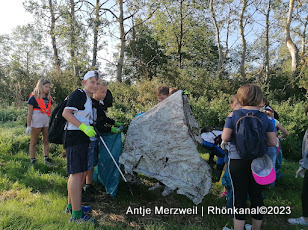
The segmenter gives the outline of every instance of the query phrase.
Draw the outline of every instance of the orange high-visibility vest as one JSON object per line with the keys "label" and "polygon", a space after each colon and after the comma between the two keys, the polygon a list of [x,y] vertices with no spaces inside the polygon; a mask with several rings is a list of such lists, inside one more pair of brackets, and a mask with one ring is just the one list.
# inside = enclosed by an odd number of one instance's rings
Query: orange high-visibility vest
{"label": "orange high-visibility vest", "polygon": [[43,98],[38,99],[38,97],[37,99],[34,95],[30,95],[30,97],[33,96],[37,102],[38,103],[39,109],[37,108],[32,109],[35,110],[39,110],[43,113],[45,113],[50,117],[51,108],[51,104],[52,98],[50,98],[48,104],[47,109],[45,103],[43,99]]}

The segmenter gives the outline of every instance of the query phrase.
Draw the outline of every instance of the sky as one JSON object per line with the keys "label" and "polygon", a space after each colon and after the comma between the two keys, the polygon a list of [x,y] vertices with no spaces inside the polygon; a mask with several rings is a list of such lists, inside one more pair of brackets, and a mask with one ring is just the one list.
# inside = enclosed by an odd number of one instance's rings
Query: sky
{"label": "sky", "polygon": [[23,25],[27,23],[30,23],[34,21],[32,16],[30,13],[26,12],[23,6],[22,1],[23,0],[0,0],[1,4],[0,11],[0,23],[1,21],[0,30],[0,34],[7,34],[11,33],[14,28],[19,25]]}

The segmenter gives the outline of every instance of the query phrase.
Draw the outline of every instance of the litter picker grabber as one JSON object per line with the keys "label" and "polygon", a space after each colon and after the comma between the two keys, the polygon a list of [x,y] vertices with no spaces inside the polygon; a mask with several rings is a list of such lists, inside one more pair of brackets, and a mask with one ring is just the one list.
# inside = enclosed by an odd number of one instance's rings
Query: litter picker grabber
{"label": "litter picker grabber", "polygon": [[131,188],[127,180],[123,174],[119,166],[115,160],[108,147],[103,139],[98,133],[97,131],[96,131],[99,136],[101,141],[105,147],[110,156],[118,170],[127,186],[129,191],[130,191],[130,192],[133,197],[133,193]]}

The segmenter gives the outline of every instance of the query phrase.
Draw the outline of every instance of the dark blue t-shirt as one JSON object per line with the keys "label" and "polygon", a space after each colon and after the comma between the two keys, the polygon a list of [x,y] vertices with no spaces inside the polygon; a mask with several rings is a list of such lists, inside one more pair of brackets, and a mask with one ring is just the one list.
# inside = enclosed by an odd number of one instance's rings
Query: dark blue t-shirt
{"label": "dark blue t-shirt", "polygon": [[[36,109],[40,109],[40,107],[39,107],[37,102],[34,96],[31,96],[28,101],[27,104],[33,105],[33,108]],[[47,97],[43,97],[44,102],[47,109],[49,101]],[[51,106],[53,104],[52,100],[51,102]]]}
{"label": "dark blue t-shirt", "polygon": [[[267,115],[263,113],[259,116],[259,117],[263,124],[265,132],[264,134],[264,138],[266,138],[266,132],[274,132],[274,128],[273,124],[270,119],[268,119]],[[233,131],[231,138],[229,152],[229,158],[232,159],[241,159],[240,156],[239,156],[235,146],[234,136],[234,132]],[[236,123],[239,120],[235,120],[231,118],[233,117],[227,117],[225,123],[224,128],[229,128],[233,130],[235,129]],[[240,109],[244,114],[247,114],[249,112],[255,113],[259,111],[258,110],[254,110]]]}

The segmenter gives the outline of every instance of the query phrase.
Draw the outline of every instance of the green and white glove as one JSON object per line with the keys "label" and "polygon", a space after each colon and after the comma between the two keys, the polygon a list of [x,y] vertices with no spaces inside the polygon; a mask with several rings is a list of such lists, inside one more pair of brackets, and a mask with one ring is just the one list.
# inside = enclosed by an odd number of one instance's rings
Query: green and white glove
{"label": "green and white glove", "polygon": [[112,126],[111,131],[113,133],[117,134],[123,131],[123,126],[121,127],[116,127]]}
{"label": "green and white glove", "polygon": [[301,167],[302,166],[300,166],[297,171],[295,177],[296,178],[299,176],[303,178],[304,178],[305,173],[306,169]]}
{"label": "green and white glove", "polygon": [[93,137],[97,134],[96,133],[93,127],[92,126],[88,126],[83,123],[79,126],[79,129],[84,132],[87,136],[92,137]]}
{"label": "green and white glove", "polygon": [[115,122],[114,125],[119,127],[124,125],[124,124],[119,122]]}

